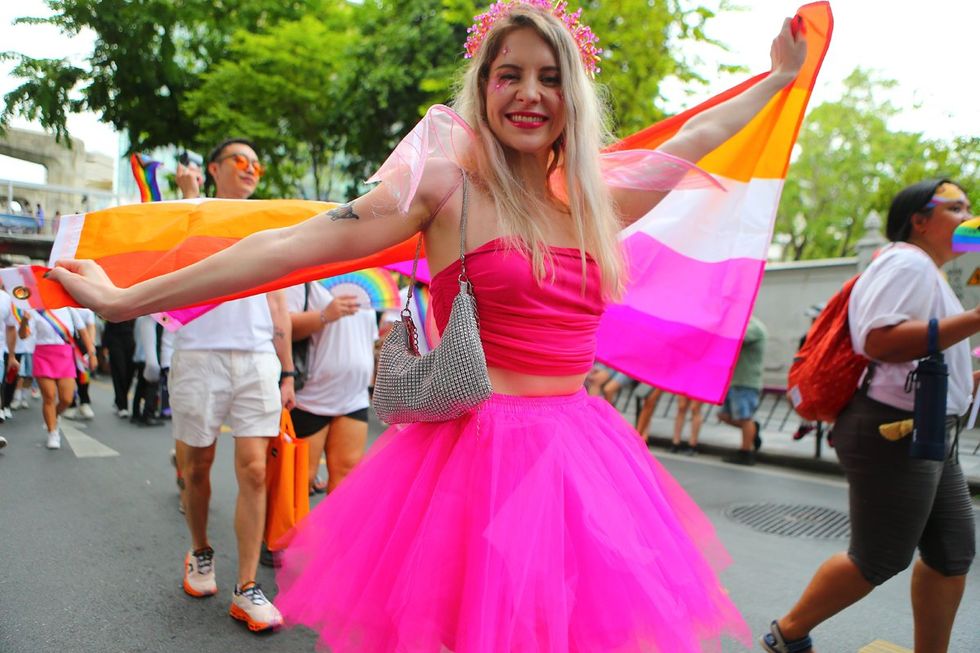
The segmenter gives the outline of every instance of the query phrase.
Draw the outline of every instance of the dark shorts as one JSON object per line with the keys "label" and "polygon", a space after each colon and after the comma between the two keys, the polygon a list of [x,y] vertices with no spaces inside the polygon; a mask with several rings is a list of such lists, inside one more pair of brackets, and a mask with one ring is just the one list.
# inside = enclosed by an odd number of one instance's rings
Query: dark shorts
{"label": "dark shorts", "polygon": [[894,443],[879,435],[879,424],[911,418],[911,414],[876,401],[859,392],[840,415],[833,429],[835,450],[848,479],[851,529],[851,540],[848,553],[865,578],[874,585],[879,585],[906,568],[912,560],[917,547],[924,564],[946,576],[966,575],[975,555],[974,513],[967,484],[953,444],[957,426],[954,417],[948,421],[946,439],[947,455],[944,461],[919,460],[909,456],[910,435]]}
{"label": "dark shorts", "polygon": [[368,422],[368,408],[363,408],[341,416],[322,416],[309,412],[295,406],[290,412],[296,434],[300,438],[305,438],[310,436],[321,430],[330,424],[335,417],[345,417],[359,421]]}

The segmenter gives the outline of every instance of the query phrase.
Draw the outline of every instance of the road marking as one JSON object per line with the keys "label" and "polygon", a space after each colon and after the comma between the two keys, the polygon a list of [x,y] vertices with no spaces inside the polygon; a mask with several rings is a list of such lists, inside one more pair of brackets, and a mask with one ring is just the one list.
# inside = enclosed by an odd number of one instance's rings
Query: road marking
{"label": "road marking", "polygon": [[74,426],[62,423],[61,430],[77,458],[111,457],[116,456],[120,456],[118,452],[79,430]]}
{"label": "road marking", "polygon": [[913,650],[882,640],[874,640],[874,641],[858,650],[858,653],[913,653]]}

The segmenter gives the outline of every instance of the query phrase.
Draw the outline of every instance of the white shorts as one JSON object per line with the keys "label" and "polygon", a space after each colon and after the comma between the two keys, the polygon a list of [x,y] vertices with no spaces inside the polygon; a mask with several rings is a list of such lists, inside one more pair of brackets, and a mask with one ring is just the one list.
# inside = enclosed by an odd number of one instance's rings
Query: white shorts
{"label": "white shorts", "polygon": [[174,352],[168,380],[174,437],[193,447],[208,447],[216,441],[223,423],[227,422],[234,437],[273,437],[278,435],[282,408],[279,389],[280,363],[275,353],[226,350],[187,350]]}

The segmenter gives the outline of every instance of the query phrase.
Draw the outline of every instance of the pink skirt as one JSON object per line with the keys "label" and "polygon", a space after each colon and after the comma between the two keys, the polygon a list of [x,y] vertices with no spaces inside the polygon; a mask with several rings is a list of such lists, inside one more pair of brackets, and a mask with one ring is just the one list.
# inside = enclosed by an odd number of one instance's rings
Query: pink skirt
{"label": "pink skirt", "polygon": [[288,625],[305,625],[318,631],[322,645],[333,653],[578,653],[689,652],[720,649],[720,636],[729,634],[751,647],[751,633],[715,574],[729,560],[706,516],[648,451],[635,432],[609,404],[582,392],[567,396],[536,398],[495,395],[474,414],[449,422],[389,428],[353,473],[300,524],[283,556],[276,602]]}
{"label": "pink skirt", "polygon": [[72,349],[69,344],[62,344],[36,345],[33,357],[33,376],[37,378],[50,378],[54,379],[75,378],[77,373]]}

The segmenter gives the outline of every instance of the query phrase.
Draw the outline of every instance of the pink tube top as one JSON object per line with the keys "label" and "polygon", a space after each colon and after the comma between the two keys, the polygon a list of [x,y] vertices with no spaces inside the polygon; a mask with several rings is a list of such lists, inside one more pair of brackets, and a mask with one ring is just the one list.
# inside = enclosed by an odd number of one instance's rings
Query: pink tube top
{"label": "pink tube top", "polygon": [[[521,251],[507,246],[505,240],[499,238],[490,241],[466,254],[466,266],[477,303],[482,341],[488,366],[534,375],[559,376],[587,373],[593,364],[599,320],[605,307],[601,297],[598,265],[590,257],[586,258],[587,290],[582,294],[581,260],[578,250],[573,248],[550,247],[555,269],[553,282],[547,274],[540,284],[536,281],[530,261]],[[461,263],[457,260],[434,276],[430,285],[434,317],[440,334],[448,321],[452,303],[459,291],[458,276]]]}

